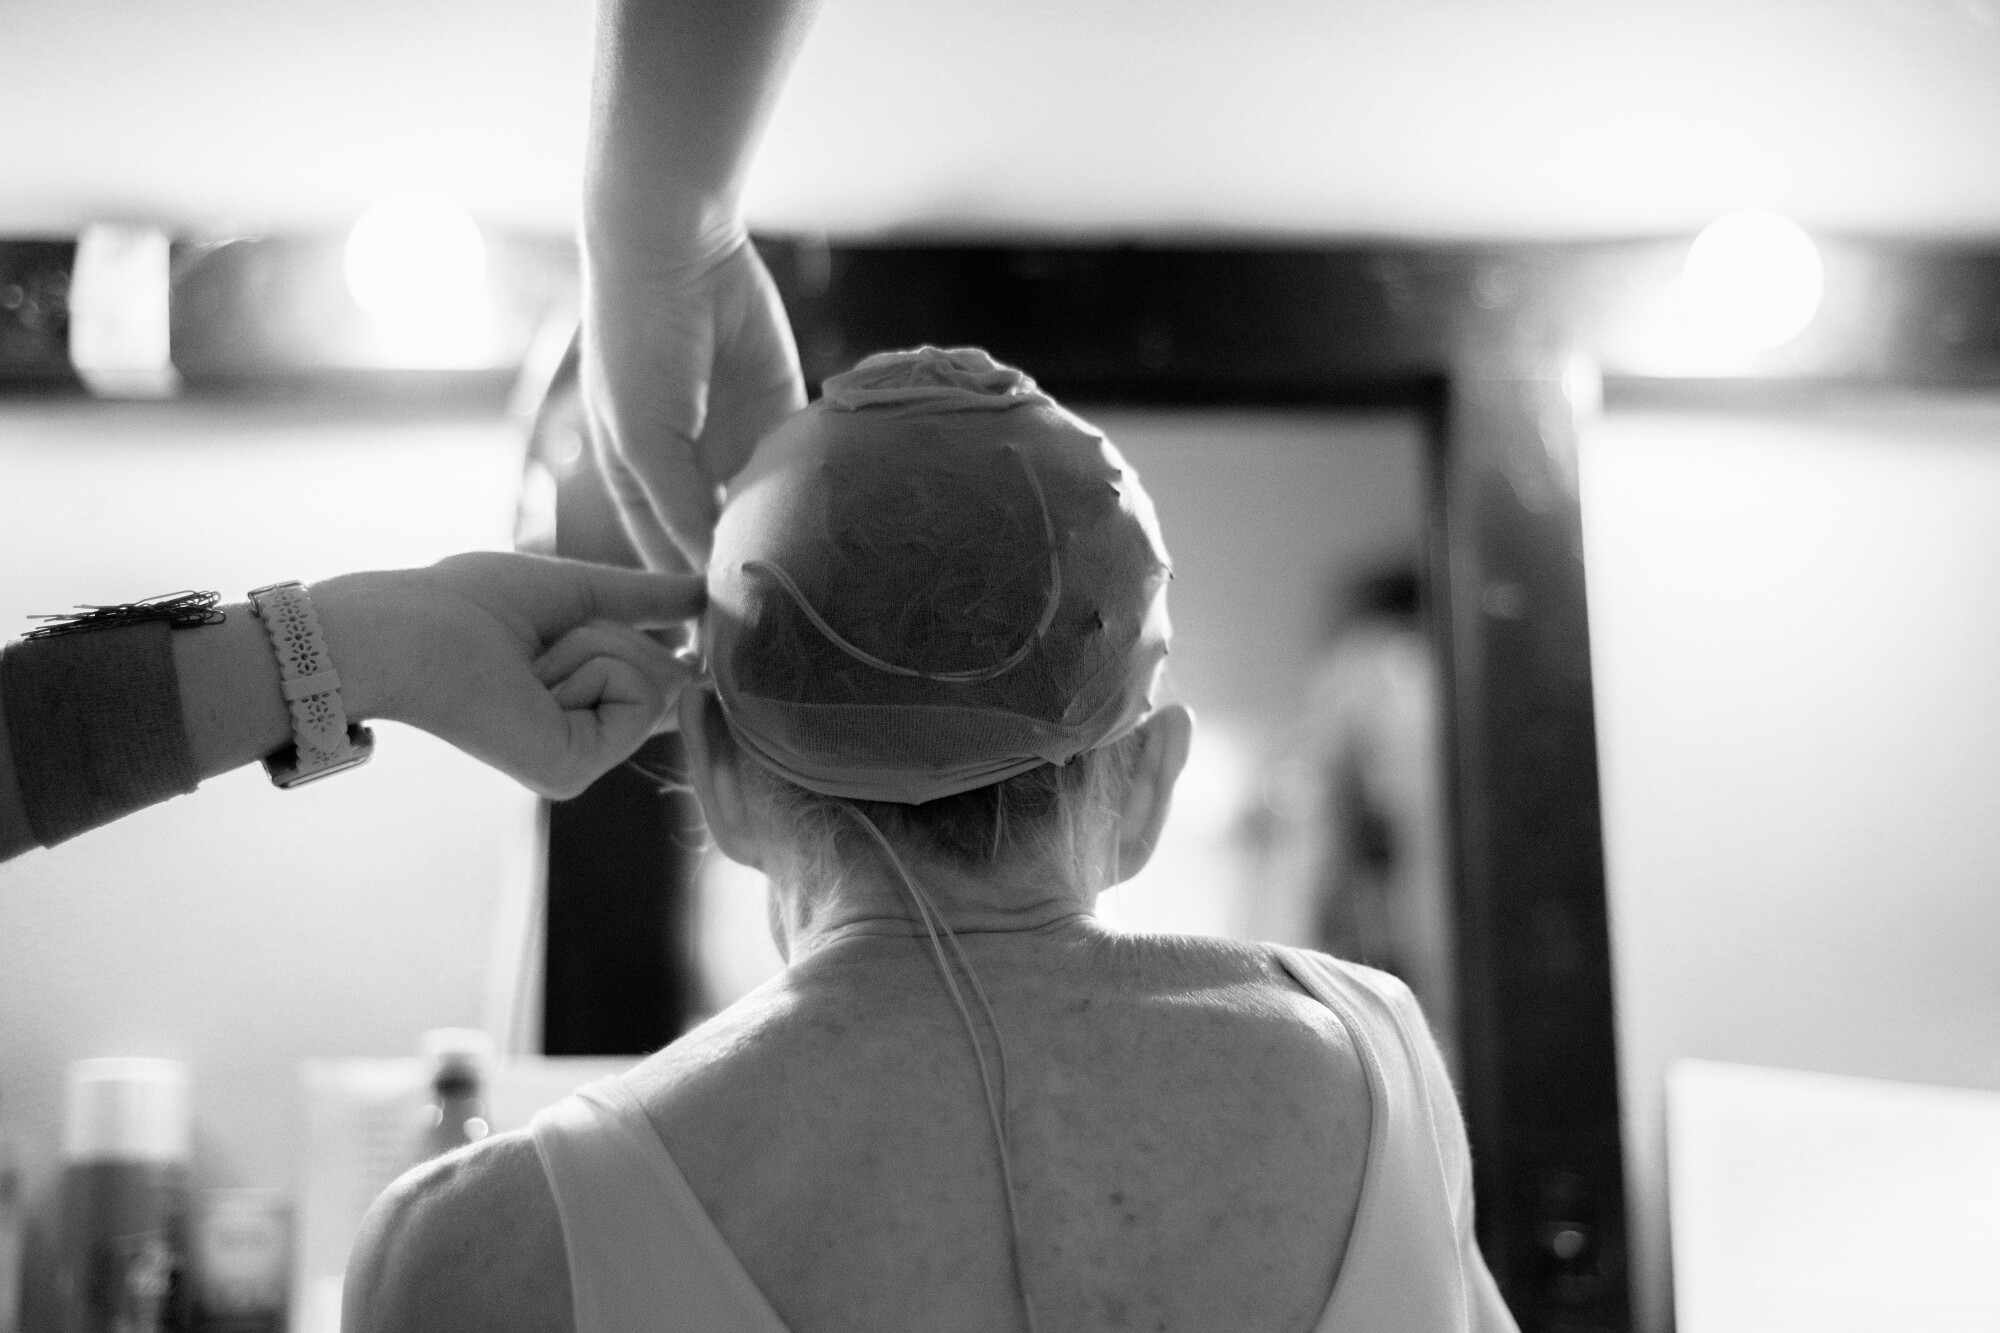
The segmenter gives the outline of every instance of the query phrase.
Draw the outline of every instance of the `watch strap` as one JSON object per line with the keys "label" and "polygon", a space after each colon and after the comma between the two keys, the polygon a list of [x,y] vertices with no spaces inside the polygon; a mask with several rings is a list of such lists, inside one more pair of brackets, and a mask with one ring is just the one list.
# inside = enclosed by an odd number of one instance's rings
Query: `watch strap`
{"label": "watch strap", "polygon": [[301,582],[289,581],[252,590],[251,605],[267,630],[280,671],[282,691],[291,716],[294,746],[266,758],[265,764],[275,783],[288,787],[360,764],[372,753],[372,734],[364,727],[349,724],[340,695],[340,681],[308,593]]}

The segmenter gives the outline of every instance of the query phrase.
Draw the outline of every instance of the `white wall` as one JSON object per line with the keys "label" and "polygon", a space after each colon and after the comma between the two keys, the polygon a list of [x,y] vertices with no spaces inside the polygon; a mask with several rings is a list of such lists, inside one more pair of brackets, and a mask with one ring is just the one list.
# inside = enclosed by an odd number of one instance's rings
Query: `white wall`
{"label": "white wall", "polygon": [[[255,765],[75,841],[0,865],[0,1118],[22,1142],[40,1215],[47,1222],[66,1064],[111,1053],[171,1056],[193,1065],[197,1185],[289,1185],[300,1141],[299,1061],[306,1056],[414,1053],[419,1030],[436,1025],[478,1025],[503,1010],[515,940],[498,931],[500,915],[527,887],[535,801],[524,789],[416,730],[380,726],[376,759],[358,772],[281,794]],[[186,588],[218,588],[231,601],[264,582],[426,562],[458,549],[508,546],[521,454],[514,429],[500,419],[410,421],[285,407],[135,406],[19,401],[0,405],[0,627],[9,638],[28,627],[26,615]]]}
{"label": "white wall", "polygon": [[2000,401],[1854,406],[1786,416],[1609,415],[1584,431],[1581,471],[1625,1121],[1643,1330],[1668,1327],[1662,1074],[1681,1056],[2000,1090],[2000,689]]}
{"label": "white wall", "polygon": [[[1828,230],[1993,233],[2000,225],[2000,2],[1989,0],[958,0],[829,0],[774,125],[749,195],[752,219],[767,227],[862,231],[931,226],[1157,233],[1198,229],[1315,234],[1588,235],[1687,231],[1729,208],[1761,203]],[[88,218],[158,218],[186,226],[343,226],[379,194],[408,185],[446,189],[489,221],[564,230],[576,217],[592,0],[362,0],[316,5],[247,0],[10,0],[0,11],[0,231],[73,228]]]}

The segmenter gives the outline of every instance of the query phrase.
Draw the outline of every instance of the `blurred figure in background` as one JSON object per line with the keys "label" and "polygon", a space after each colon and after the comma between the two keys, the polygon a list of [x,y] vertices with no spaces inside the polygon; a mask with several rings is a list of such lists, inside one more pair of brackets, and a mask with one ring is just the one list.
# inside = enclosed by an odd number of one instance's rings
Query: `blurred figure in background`
{"label": "blurred figure in background", "polygon": [[1258,926],[1263,937],[1301,944],[1394,973],[1414,990],[1456,1075],[1458,1062],[1454,924],[1449,899],[1439,677],[1435,653],[1419,612],[1419,580],[1413,565],[1397,563],[1353,578],[1331,598],[1326,639],[1307,690],[1293,749],[1271,770],[1267,799],[1246,834],[1264,868]]}

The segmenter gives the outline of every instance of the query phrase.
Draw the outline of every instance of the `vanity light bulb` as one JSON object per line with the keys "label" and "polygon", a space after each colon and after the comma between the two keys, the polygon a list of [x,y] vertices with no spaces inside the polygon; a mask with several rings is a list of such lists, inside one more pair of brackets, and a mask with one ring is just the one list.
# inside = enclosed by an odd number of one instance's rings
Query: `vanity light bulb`
{"label": "vanity light bulb", "polygon": [[1797,222],[1769,210],[1748,210],[1724,215],[1704,228],[1690,247],[1680,274],[1667,293],[1673,313],[1692,343],[1715,353],[1759,353],[1785,344],[1800,334],[1818,312],[1824,290],[1824,267],[1817,245]]}

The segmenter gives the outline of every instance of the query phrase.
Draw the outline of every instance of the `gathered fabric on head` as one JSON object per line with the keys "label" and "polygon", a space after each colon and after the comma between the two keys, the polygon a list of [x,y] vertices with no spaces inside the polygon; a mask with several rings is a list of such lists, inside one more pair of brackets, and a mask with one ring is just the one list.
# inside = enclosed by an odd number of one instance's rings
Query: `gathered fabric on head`
{"label": "gathered fabric on head", "polygon": [[974,348],[923,348],[875,355],[826,382],[821,399],[768,435],[733,485],[714,536],[705,642],[718,697],[737,741],[777,775],[822,795],[916,805],[998,782],[1043,764],[1059,764],[1128,733],[1148,713],[1170,634],[1165,598],[1170,566],[1151,502],[1134,472],[1105,436],[1045,395],[1028,376]]}

